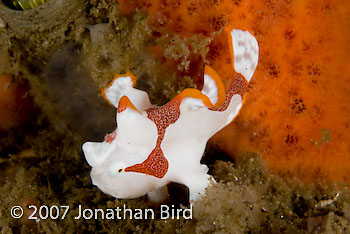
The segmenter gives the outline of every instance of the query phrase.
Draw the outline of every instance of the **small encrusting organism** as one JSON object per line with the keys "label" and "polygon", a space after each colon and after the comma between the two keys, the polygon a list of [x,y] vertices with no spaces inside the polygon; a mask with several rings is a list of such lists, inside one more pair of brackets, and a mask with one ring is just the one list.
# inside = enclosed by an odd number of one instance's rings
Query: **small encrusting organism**
{"label": "small encrusting organism", "polygon": [[189,189],[190,201],[194,201],[204,194],[206,188],[214,179],[207,174],[208,170],[207,166],[200,163],[207,141],[217,132],[231,122],[240,110],[244,93],[258,63],[258,44],[255,38],[247,31],[233,29],[229,34],[230,38],[232,61],[236,72],[234,76],[226,90],[220,76],[210,67],[205,65],[204,78],[204,85],[201,91],[197,89],[185,89],[172,100],[164,106],[153,106],[150,102],[146,92],[133,88],[137,79],[130,73],[123,75],[116,75],[113,81],[103,92],[104,98],[118,109],[116,118],[117,128],[114,132],[106,135],[104,142],[86,142],[82,147],[87,161],[92,168],[91,174],[92,182],[104,192],[118,198],[135,198],[147,194],[151,201],[160,201],[165,187],[168,183],[174,182],[186,185]]}

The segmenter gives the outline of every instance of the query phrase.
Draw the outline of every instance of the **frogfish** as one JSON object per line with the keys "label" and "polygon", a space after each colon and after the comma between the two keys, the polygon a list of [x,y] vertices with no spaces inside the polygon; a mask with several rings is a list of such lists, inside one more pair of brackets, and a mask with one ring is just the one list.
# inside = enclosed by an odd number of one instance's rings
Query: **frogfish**
{"label": "frogfish", "polygon": [[205,189],[216,181],[208,174],[208,166],[199,163],[203,154],[208,140],[216,133],[233,121],[242,106],[243,96],[258,64],[259,48],[257,40],[247,31],[233,29],[229,34],[230,53],[235,73],[232,80],[225,85],[215,70],[206,64],[204,70],[204,84],[201,90],[190,88],[185,89],[172,100],[163,106],[156,106],[152,105],[146,92],[135,88],[136,78],[129,72],[122,75],[117,73],[111,83],[101,92],[108,102],[117,108],[116,120],[117,126],[115,131],[106,135],[103,142],[87,142],[83,144],[82,149],[88,164],[92,167],[91,174],[92,183],[105,193],[120,199],[127,199],[136,198],[147,194],[151,198],[157,199],[158,194],[162,194],[166,185],[172,182],[183,184],[189,188],[189,201],[195,201],[205,193]]}

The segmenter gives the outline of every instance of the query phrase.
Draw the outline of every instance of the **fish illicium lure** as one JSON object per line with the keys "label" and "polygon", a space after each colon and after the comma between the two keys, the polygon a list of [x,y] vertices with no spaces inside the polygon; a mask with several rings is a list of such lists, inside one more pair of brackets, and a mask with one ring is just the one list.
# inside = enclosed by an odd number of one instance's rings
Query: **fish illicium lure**
{"label": "fish illicium lure", "polygon": [[190,201],[195,201],[202,195],[213,180],[211,176],[207,174],[208,170],[207,166],[200,163],[207,141],[217,132],[231,122],[240,110],[244,93],[258,63],[259,49],[256,39],[247,31],[233,29],[229,34],[232,59],[235,72],[235,76],[227,90],[218,74],[210,66],[205,66],[204,79],[204,85],[201,91],[197,89],[185,89],[172,100],[163,106],[153,106],[146,92],[133,88],[137,79],[130,73],[122,75],[116,75],[113,81],[103,92],[106,100],[117,108],[117,128],[112,134],[107,134],[103,142],[85,142],[82,147],[87,161],[92,168],[91,175],[93,184],[105,193],[121,199],[135,198],[148,194],[156,193],[169,183],[174,182],[186,185],[189,189]]}

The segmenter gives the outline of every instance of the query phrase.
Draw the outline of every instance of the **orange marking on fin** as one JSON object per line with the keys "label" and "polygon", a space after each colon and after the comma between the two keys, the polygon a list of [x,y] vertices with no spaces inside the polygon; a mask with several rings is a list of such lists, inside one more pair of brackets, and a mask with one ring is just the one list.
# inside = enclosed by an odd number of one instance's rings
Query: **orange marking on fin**
{"label": "orange marking on fin", "polygon": [[[233,46],[233,42],[232,42],[233,40],[231,32],[232,31],[232,27],[228,26],[226,28],[225,26],[224,33],[225,31],[228,35],[227,40],[228,38],[228,44],[231,56],[231,62],[234,69],[234,55]],[[235,69],[234,70],[235,72]]]}
{"label": "orange marking on fin", "polygon": [[220,76],[218,74],[214,69],[207,65],[206,64],[204,73],[208,75],[213,79],[216,84],[216,86],[218,90],[218,100],[214,107],[215,108],[219,107],[224,104],[226,97],[225,87]]}
{"label": "orange marking on fin", "polygon": [[104,88],[101,89],[101,95],[109,104],[113,106],[112,102],[111,104],[110,102],[107,98],[105,92],[107,89],[111,87],[115,80],[116,80],[121,77],[130,77],[133,83],[133,88],[136,84],[136,80],[137,80],[136,76],[134,76],[129,70],[127,73],[123,74],[119,74],[115,73],[113,78],[111,82]]}
{"label": "orange marking on fin", "polygon": [[127,108],[131,108],[138,112],[138,113],[142,114],[134,105],[127,96],[123,95],[125,96],[122,96],[118,104],[118,113],[120,113],[127,109]]}
{"label": "orange marking on fin", "polygon": [[183,101],[181,100],[185,99],[183,98],[190,97],[202,100],[204,104],[208,107],[214,107],[214,106],[211,102],[209,98],[200,91],[201,90],[190,88],[186,88],[188,89],[185,89],[172,100],[172,101],[177,100]]}
{"label": "orange marking on fin", "polygon": [[[130,77],[133,83],[133,88],[136,84],[136,80],[137,80],[136,76],[135,76],[129,71],[123,76],[126,76]],[[119,75],[119,77],[118,78],[122,76],[123,75]]]}

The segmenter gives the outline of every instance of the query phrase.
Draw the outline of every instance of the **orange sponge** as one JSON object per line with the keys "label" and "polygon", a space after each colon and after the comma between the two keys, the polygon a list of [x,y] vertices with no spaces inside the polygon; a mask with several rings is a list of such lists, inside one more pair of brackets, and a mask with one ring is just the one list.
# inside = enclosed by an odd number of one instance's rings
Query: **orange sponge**
{"label": "orange sponge", "polygon": [[[232,155],[244,150],[252,150],[260,152],[268,167],[280,175],[290,176],[295,175],[307,181],[314,181],[319,178],[337,182],[343,182],[350,183],[350,107],[349,103],[350,81],[350,57],[348,53],[350,36],[349,26],[350,10],[350,2],[341,0],[331,1],[323,1],[310,0],[306,1],[260,1],[264,7],[255,9],[252,13],[251,19],[246,22],[257,37],[259,42],[260,52],[259,65],[239,117],[231,125],[216,136],[214,140],[226,151]],[[233,22],[234,27],[241,27],[242,22],[237,17]]]}

